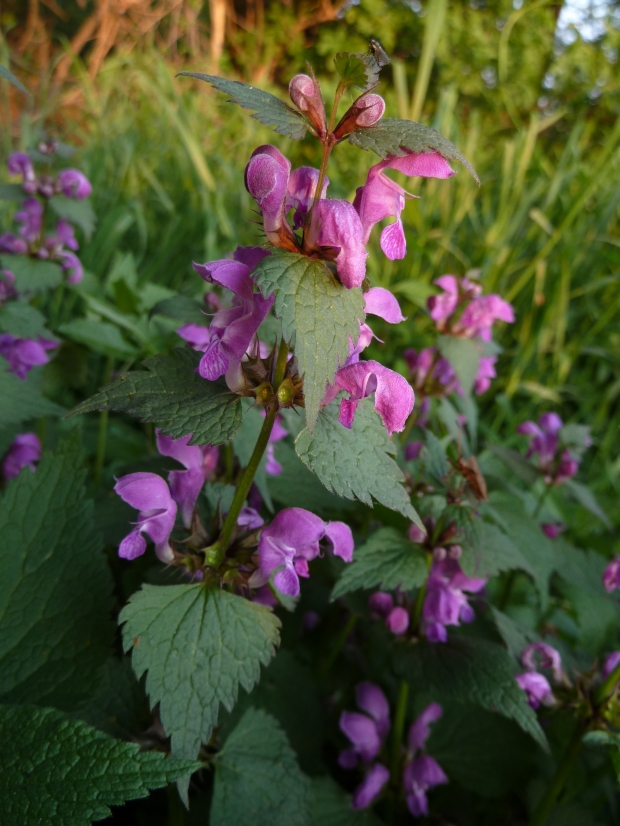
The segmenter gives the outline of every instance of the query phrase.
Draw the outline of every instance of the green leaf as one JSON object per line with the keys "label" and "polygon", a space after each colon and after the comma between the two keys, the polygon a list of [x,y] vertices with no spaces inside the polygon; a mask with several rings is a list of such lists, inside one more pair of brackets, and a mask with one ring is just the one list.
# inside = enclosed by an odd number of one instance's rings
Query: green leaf
{"label": "green leaf", "polygon": [[117,326],[106,321],[82,318],[65,323],[58,328],[59,333],[76,342],[83,344],[95,352],[121,359],[131,359],[137,356],[139,350],[126,342]]}
{"label": "green leaf", "polygon": [[534,712],[527,703],[526,696],[515,681],[513,663],[509,655],[500,645],[481,639],[459,637],[451,635],[446,643],[434,644],[423,641],[413,645],[402,643],[396,648],[394,665],[396,673],[416,689],[421,686],[440,703],[442,697],[461,702],[470,702],[490,711],[496,711],[513,720],[543,747],[547,749],[547,741]]}
{"label": "green leaf", "polygon": [[424,125],[412,121],[389,118],[383,118],[376,125],[359,129],[349,135],[348,139],[351,144],[365,150],[371,150],[384,159],[389,155],[396,156],[403,156],[407,154],[406,150],[417,153],[430,152],[436,152],[449,161],[458,161],[465,167],[480,185],[479,179],[474,169],[467,160],[450,141],[440,135],[436,130]]}
{"label": "green leaf", "polygon": [[540,475],[536,467],[527,460],[522,454],[515,450],[496,445],[489,445],[489,450],[504,462],[516,476],[528,485],[532,485],[536,482]]}
{"label": "green leaf", "polygon": [[32,374],[29,374],[25,381],[6,371],[2,372],[2,365],[7,364],[0,358],[0,427],[23,422],[45,416],[61,416],[66,412],[63,407],[45,398],[40,394],[32,380]]}
{"label": "green leaf", "polygon": [[205,81],[218,90],[229,96],[229,102],[233,102],[248,110],[256,112],[251,116],[266,126],[272,126],[277,133],[287,135],[293,139],[298,140],[303,138],[307,130],[307,124],[302,114],[275,96],[244,83],[202,73],[180,72],[179,76],[186,76]]}
{"label": "green leaf", "polygon": [[23,301],[9,301],[0,308],[0,331],[22,338],[51,337],[50,331],[45,328],[46,319],[36,308]]}
{"label": "green leaf", "polygon": [[507,535],[496,525],[486,522],[479,518],[474,518],[471,528],[462,544],[463,552],[460,562],[464,572],[469,576],[478,577],[483,576],[492,577],[503,571],[521,569],[534,578],[535,573],[528,561]]}
{"label": "green leaf", "polygon": [[61,218],[81,228],[87,240],[90,240],[96,224],[96,217],[89,198],[79,200],[62,195],[56,195],[49,200],[49,205],[59,218]]}
{"label": "green leaf", "polygon": [[0,65],[0,77],[3,77],[20,90],[26,94],[30,95],[29,91],[9,69],[2,65]]}
{"label": "green leaf", "polygon": [[155,752],[141,752],[136,744],[117,741],[79,721],[70,721],[59,711],[26,706],[2,706],[0,710],[0,734],[3,744],[3,770],[0,776],[0,809],[2,822],[27,826],[42,826],[47,823],[56,826],[88,826],[93,821],[103,820],[111,815],[110,806],[122,804],[126,801],[146,797],[149,789],[159,788],[201,767],[193,761],[167,759],[163,754]]}
{"label": "green leaf", "polygon": [[149,313],[149,318],[158,314],[183,321],[185,323],[194,323],[201,324],[206,326],[207,320],[205,315],[202,311],[205,305],[193,298],[182,295],[176,295],[157,302],[151,309]]}
{"label": "green leaf", "polygon": [[425,434],[425,444],[421,452],[420,457],[428,472],[437,482],[442,483],[449,473],[450,469],[446,456],[446,452],[444,447],[438,438],[428,429]]}
{"label": "green leaf", "polygon": [[437,345],[442,356],[448,360],[466,396],[471,394],[478,371],[479,366],[480,352],[476,342],[468,339],[450,336],[438,336]]}
{"label": "green leaf", "polygon": [[565,488],[573,498],[583,507],[602,521],[608,530],[611,530],[612,525],[606,513],[602,510],[590,488],[569,478],[564,484]]}
{"label": "green leaf", "polygon": [[307,426],[311,432],[314,428],[327,383],[333,383],[335,373],[349,355],[349,338],[356,342],[359,336],[359,323],[365,320],[363,293],[360,288],[346,289],[334,277],[325,262],[293,253],[272,253],[263,259],[253,273],[254,280],[265,297],[275,292],[275,313],[282,321],[282,332],[285,339],[294,347],[300,373],[304,378],[304,390]]}
{"label": "green leaf", "polygon": [[159,703],[161,721],[171,739],[172,755],[192,759],[198,754],[201,743],[209,740],[213,726],[217,723],[220,703],[230,710],[236,701],[240,684],[248,693],[260,677],[260,664],[266,665],[273,656],[279,641],[280,621],[270,609],[223,590],[206,588],[202,585],[173,585],[161,587],[144,584],[120,613],[119,621],[123,626],[123,643],[126,651],[132,650],[132,666],[139,679],[147,671],[146,688],[152,707]]}
{"label": "green leaf", "polygon": [[284,733],[274,718],[260,709],[249,709],[229,736],[216,759],[213,798],[209,822],[211,826],[270,826],[310,826],[310,780],[300,771],[295,755]]}
{"label": "green leaf", "polygon": [[194,371],[202,355],[188,348],[178,348],[170,355],[159,355],[144,361],[145,371],[134,371],[122,374],[118,380],[104,388],[98,394],[74,408],[70,416],[100,410],[111,410],[124,412],[134,416],[142,421],[159,422],[163,433],[178,439],[193,433],[189,444],[220,444],[232,438],[241,425],[241,407],[237,397],[231,394],[223,381],[210,382],[202,378]]}
{"label": "green leaf", "polygon": [[353,561],[345,567],[332,592],[332,600],[345,594],[360,589],[394,590],[398,587],[407,591],[420,586],[425,582],[427,575],[425,555],[419,548],[392,528],[382,528],[377,531],[360,547],[355,549]]}
{"label": "green leaf", "polygon": [[313,435],[307,428],[301,432],[295,442],[296,452],[305,465],[316,475],[329,491],[349,499],[358,499],[372,508],[373,498],[390,509],[397,511],[413,521],[425,530],[418,515],[412,505],[404,485],[405,477],[392,457],[397,452],[379,417],[374,411],[370,400],[365,400],[358,405],[355,420],[351,429],[345,428],[338,420],[338,406],[333,404],[324,409],[319,416]]}
{"label": "green leaf", "polygon": [[351,806],[351,795],[346,793],[330,776],[312,778],[311,826],[381,826],[382,823],[370,809],[354,811]]}
{"label": "green leaf", "polygon": [[340,52],[335,55],[334,62],[336,70],[341,80],[341,84],[345,90],[353,86],[358,88],[363,91],[370,89],[377,85],[379,78],[380,68],[372,56],[368,55],[362,55],[345,52]]}
{"label": "green leaf", "polygon": [[499,633],[507,648],[510,655],[518,662],[524,649],[528,644],[539,640],[538,634],[518,623],[510,617],[491,605],[491,610],[495,624]]}
{"label": "green leaf", "polygon": [[16,201],[18,202],[23,200],[27,197],[21,184],[8,184],[4,183],[0,185],[0,200]]}
{"label": "green leaf", "polygon": [[0,696],[3,702],[37,703],[69,708],[93,690],[111,650],[114,628],[110,618],[112,581],[102,549],[101,539],[93,528],[93,503],[86,497],[79,432],[75,431],[60,444],[55,455],[45,454],[35,473],[25,470],[9,484],[0,505],[0,568]]}
{"label": "green leaf", "polygon": [[34,294],[55,288],[63,281],[63,274],[59,265],[52,262],[31,258],[26,256],[5,254],[0,257],[0,267],[9,270],[15,277],[15,287],[20,294],[25,293]]}

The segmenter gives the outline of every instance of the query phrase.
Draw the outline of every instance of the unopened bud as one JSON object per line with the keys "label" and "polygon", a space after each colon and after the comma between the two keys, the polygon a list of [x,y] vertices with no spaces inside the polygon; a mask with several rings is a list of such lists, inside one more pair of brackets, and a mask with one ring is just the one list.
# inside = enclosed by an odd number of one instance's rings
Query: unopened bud
{"label": "unopened bud", "polygon": [[264,382],[257,386],[254,391],[257,402],[265,406],[270,402],[273,397],[273,388],[269,382]]}
{"label": "unopened bud", "polygon": [[427,534],[415,524],[412,524],[408,530],[408,537],[412,542],[420,544],[424,542],[427,538]]}
{"label": "unopened bud", "polygon": [[296,391],[290,379],[286,379],[279,387],[277,393],[277,397],[280,404],[284,406],[291,404],[295,396]]}
{"label": "unopened bud", "polygon": [[341,138],[357,129],[372,126],[378,122],[384,114],[386,106],[385,102],[381,96],[373,93],[365,93],[356,100],[342,118],[336,128],[334,134],[337,139]]}
{"label": "unopened bud", "polygon": [[289,93],[292,100],[299,110],[305,114],[321,136],[326,133],[326,118],[324,105],[319,85],[316,79],[304,74],[299,74],[292,78],[289,85]]}
{"label": "unopened bud", "polygon": [[386,618],[385,623],[388,629],[395,635],[399,636],[405,633],[408,629],[410,620],[409,615],[406,609],[401,607],[395,607]]}
{"label": "unopened bud", "polygon": [[208,566],[217,569],[224,559],[224,551],[218,543],[216,543],[205,550],[205,561]]}

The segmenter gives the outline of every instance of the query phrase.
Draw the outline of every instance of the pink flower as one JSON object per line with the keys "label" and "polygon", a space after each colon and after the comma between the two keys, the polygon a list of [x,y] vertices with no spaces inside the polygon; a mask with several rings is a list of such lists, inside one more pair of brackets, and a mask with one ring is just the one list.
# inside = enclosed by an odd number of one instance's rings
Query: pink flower
{"label": "pink flower", "polygon": [[2,470],[5,481],[17,477],[23,468],[28,467],[33,472],[36,470],[35,463],[39,461],[41,457],[41,444],[38,436],[34,433],[25,433],[17,436],[10,446],[2,462]]}
{"label": "pink flower", "polygon": [[27,374],[33,367],[45,364],[50,360],[46,352],[57,347],[59,342],[39,337],[35,339],[21,339],[7,333],[0,335],[0,356],[4,357],[9,363],[9,371],[24,381]]}
{"label": "pink flower", "polygon": [[143,554],[146,549],[146,541],[142,534],[146,533],[154,542],[157,556],[163,562],[170,562],[175,558],[169,543],[169,538],[175,523],[177,507],[171,496],[168,486],[162,478],[154,473],[138,472],[121,477],[117,480],[114,490],[128,504],[139,511],[136,527],[121,542],[118,553],[120,557],[132,560]]}
{"label": "pink flower", "polygon": [[427,591],[423,607],[424,632],[430,642],[446,642],[447,638],[446,626],[472,622],[475,617],[465,592],[478,593],[486,584],[486,578],[470,578],[463,573],[458,562],[459,546],[453,546],[448,556],[444,549],[435,549],[435,559],[427,583]]}
{"label": "pink flower", "polygon": [[413,817],[419,817],[428,814],[428,802],[426,792],[434,786],[447,783],[448,779],[444,772],[435,759],[427,754],[419,754],[423,750],[430,733],[430,725],[441,717],[443,712],[442,707],[437,703],[430,703],[411,725],[408,735],[408,745],[411,758],[406,764],[403,777],[407,805]]}
{"label": "pink flower", "polygon": [[161,455],[171,457],[184,466],[186,470],[173,470],[168,473],[168,478],[171,496],[180,508],[183,523],[186,528],[190,528],[195,503],[206,481],[212,476],[215,471],[219,457],[219,449],[210,445],[198,446],[189,446],[191,434],[181,439],[174,439],[161,433],[157,429],[157,449]]}
{"label": "pink flower", "polygon": [[404,258],[406,251],[406,242],[401,217],[405,204],[406,191],[385,174],[385,169],[394,169],[408,176],[447,178],[455,174],[447,161],[436,152],[429,153],[409,153],[402,157],[390,156],[369,170],[366,183],[363,187],[358,188],[354,204],[360,216],[363,232],[363,244],[367,243],[372,227],[377,223],[387,217],[396,217],[396,222],[387,226],[381,234],[381,247],[385,255],[391,260]]}
{"label": "pink flower", "polygon": [[339,279],[346,288],[360,287],[365,278],[367,253],[364,245],[362,225],[358,213],[348,201],[336,199],[321,199],[316,202],[312,214],[312,218],[308,236],[308,243],[313,247],[332,248]]}
{"label": "pink flower", "polygon": [[73,169],[65,169],[58,174],[57,181],[57,189],[68,197],[72,197],[81,200],[90,196],[92,192],[92,187],[89,181],[80,171]]}
{"label": "pink flower", "polygon": [[603,576],[603,584],[608,593],[620,588],[620,556],[616,556],[606,567]]}

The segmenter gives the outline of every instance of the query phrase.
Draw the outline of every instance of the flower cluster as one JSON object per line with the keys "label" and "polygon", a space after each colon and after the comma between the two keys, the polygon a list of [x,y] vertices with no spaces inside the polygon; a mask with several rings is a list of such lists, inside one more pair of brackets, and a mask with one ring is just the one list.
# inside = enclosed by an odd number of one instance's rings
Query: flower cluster
{"label": "flower cluster", "polygon": [[35,433],[23,433],[16,437],[5,454],[2,463],[2,475],[5,481],[15,478],[26,466],[33,472],[36,470],[35,463],[40,460],[42,450],[40,441],[38,437]]}
{"label": "flower cluster", "polygon": [[482,289],[480,285],[466,278],[459,279],[453,275],[444,275],[434,282],[443,292],[428,299],[429,314],[435,323],[438,331],[445,334],[472,339],[479,338],[486,343],[491,341],[493,324],[497,321],[514,322],[515,318],[513,309],[510,304],[497,295],[493,294],[481,296]]}
{"label": "flower cluster", "polygon": [[390,593],[380,591],[371,595],[368,603],[371,615],[384,621],[386,627],[396,636],[400,636],[406,633],[409,627],[410,621],[410,615],[405,603],[404,597],[399,592],[396,596],[396,600]]}
{"label": "flower cluster", "polygon": [[[551,671],[554,680],[559,683],[563,678],[561,659],[559,652],[550,645],[540,642],[529,644],[523,651],[521,657],[522,664],[526,670],[515,678],[521,689],[526,692],[529,705],[534,709],[538,708],[541,704],[550,706],[555,704],[555,700],[550,683],[546,677],[538,671],[540,667]],[[536,662],[538,656],[541,663]]]}
{"label": "flower cluster", "polygon": [[[340,718],[340,728],[352,745],[341,753],[338,760],[340,767],[351,770],[361,765],[365,772],[364,778],[353,794],[352,809],[365,809],[378,797],[390,776],[389,769],[378,759],[391,726],[388,700],[380,687],[369,682],[356,685],[356,703],[361,712],[343,711]],[[430,725],[442,716],[442,707],[436,703],[431,703],[410,726],[407,741],[408,746],[402,780],[407,805],[414,818],[428,814],[427,791],[434,786],[448,782],[448,778],[434,758],[423,752],[430,733]]]}
{"label": "flower cluster", "polygon": [[59,342],[54,340],[44,338],[40,336],[35,339],[19,338],[8,333],[0,334],[0,354],[8,363],[10,372],[25,380],[27,374],[33,367],[46,364],[49,360],[48,351],[58,347]]}
{"label": "flower cluster", "polygon": [[580,445],[572,444],[569,449],[562,441],[562,432],[564,425],[560,417],[554,413],[545,413],[540,416],[538,423],[527,421],[517,427],[517,432],[527,436],[530,440],[527,458],[538,455],[538,468],[542,475],[546,486],[560,486],[577,474],[581,458],[581,451],[591,444],[589,436],[584,439]]}
{"label": "flower cluster", "polygon": [[[32,160],[26,153],[18,152],[10,155],[7,163],[9,174],[21,177],[23,189],[26,197],[14,217],[18,227],[17,234],[7,233],[0,235],[0,253],[12,255],[28,255],[40,259],[57,261],[68,275],[67,283],[78,284],[84,278],[82,265],[75,253],[79,248],[72,224],[63,218],[57,220],[54,232],[46,234],[44,222],[49,199],[60,194],[73,199],[82,200],[90,196],[92,188],[86,177],[77,169],[63,169],[55,178],[46,174],[36,176]],[[12,275],[10,269],[5,269],[4,276]]]}

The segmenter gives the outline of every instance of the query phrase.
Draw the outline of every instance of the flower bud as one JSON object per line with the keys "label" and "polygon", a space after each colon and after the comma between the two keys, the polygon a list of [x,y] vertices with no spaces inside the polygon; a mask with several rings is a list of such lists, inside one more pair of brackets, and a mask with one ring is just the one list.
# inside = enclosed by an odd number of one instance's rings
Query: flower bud
{"label": "flower bud", "polygon": [[337,139],[341,138],[357,129],[372,126],[380,120],[385,111],[385,102],[381,96],[373,93],[365,93],[356,100],[342,118],[336,128],[334,134]]}
{"label": "flower bud", "polygon": [[385,623],[388,629],[395,635],[399,636],[405,633],[408,629],[410,620],[409,615],[406,609],[402,607],[395,607],[386,618]]}
{"label": "flower bud", "polygon": [[415,524],[412,524],[408,530],[408,536],[411,541],[415,543],[420,544],[424,542],[427,538],[427,534]]}
{"label": "flower bud", "polygon": [[277,393],[277,397],[280,405],[287,406],[291,404],[296,395],[296,391],[290,379],[286,379],[279,387]]}
{"label": "flower bud", "polygon": [[375,592],[369,599],[368,604],[370,611],[382,618],[386,618],[394,608],[394,602],[391,594],[384,592]]}
{"label": "flower bud", "polygon": [[299,110],[305,114],[320,135],[324,135],[326,131],[326,118],[324,105],[319,85],[315,78],[309,76],[304,74],[299,74],[292,78],[289,85],[289,93],[292,100]]}

